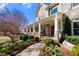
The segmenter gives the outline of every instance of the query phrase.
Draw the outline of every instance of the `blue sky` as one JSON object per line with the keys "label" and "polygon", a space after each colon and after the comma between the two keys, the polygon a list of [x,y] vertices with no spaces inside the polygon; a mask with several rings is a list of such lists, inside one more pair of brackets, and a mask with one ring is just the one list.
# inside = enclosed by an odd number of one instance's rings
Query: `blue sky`
{"label": "blue sky", "polygon": [[[40,3],[9,3],[5,4],[7,3],[3,3],[1,4],[0,2],[0,9],[3,9],[7,6],[10,10],[15,9],[17,9],[23,12],[29,21],[30,25],[31,24],[35,22],[35,15],[37,11],[39,4]],[[45,3],[48,5],[50,5],[50,3]]]}
{"label": "blue sky", "polygon": [[17,9],[23,12],[29,21],[30,25],[31,24],[35,22],[35,14],[37,11],[37,9],[39,5],[39,3],[7,3],[9,4],[4,3],[0,3],[0,10],[4,10],[6,6],[10,9],[8,10]]}
{"label": "blue sky", "polygon": [[29,21],[30,25],[31,24],[35,22],[35,14],[39,5],[38,3],[23,3],[25,4],[19,3],[12,3],[14,4],[11,3],[6,6],[10,9],[14,9],[14,8],[19,10],[23,12]]}

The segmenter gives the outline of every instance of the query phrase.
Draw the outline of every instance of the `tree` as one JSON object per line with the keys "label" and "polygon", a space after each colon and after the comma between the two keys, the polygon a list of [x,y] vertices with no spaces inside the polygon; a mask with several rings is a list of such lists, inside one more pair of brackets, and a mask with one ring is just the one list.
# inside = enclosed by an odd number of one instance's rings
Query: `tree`
{"label": "tree", "polygon": [[18,33],[20,33],[21,29],[20,28],[24,26],[27,26],[28,22],[26,17],[25,16],[20,10],[14,9],[11,11],[7,8],[4,10],[6,10],[5,13],[0,13],[4,15],[1,15],[4,17],[0,19],[2,20],[0,23],[0,32],[1,32],[5,33],[3,34],[8,36],[11,37],[12,41],[13,41],[13,40]]}
{"label": "tree", "polygon": [[68,34],[66,35],[71,35],[71,22],[67,15],[64,15],[64,19],[63,30],[63,35]]}

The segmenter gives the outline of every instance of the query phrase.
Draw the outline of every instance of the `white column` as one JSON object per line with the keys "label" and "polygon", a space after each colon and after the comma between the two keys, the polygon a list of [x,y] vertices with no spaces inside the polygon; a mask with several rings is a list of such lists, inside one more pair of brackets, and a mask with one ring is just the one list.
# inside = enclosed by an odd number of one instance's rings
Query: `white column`
{"label": "white column", "polygon": [[41,27],[39,22],[39,32],[41,32]]}
{"label": "white column", "polygon": [[35,37],[35,25],[33,25],[33,33]]}
{"label": "white column", "polygon": [[59,31],[58,24],[57,13],[54,20],[55,22],[55,26],[54,35],[55,39],[54,39],[57,43],[59,40],[58,41],[59,37],[58,29]]}
{"label": "white column", "polygon": [[33,25],[33,32],[35,32],[35,25]]}
{"label": "white column", "polygon": [[71,23],[71,33],[73,36],[73,20]]}
{"label": "white column", "polygon": [[39,38],[41,35],[41,24],[40,23],[38,24],[39,30]]}
{"label": "white column", "polygon": [[31,36],[31,27],[29,27],[29,32]]}

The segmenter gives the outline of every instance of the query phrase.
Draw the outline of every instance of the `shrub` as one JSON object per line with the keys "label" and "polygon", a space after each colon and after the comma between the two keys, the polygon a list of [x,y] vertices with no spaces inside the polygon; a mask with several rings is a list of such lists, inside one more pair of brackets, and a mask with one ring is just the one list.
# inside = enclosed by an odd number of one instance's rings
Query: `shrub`
{"label": "shrub", "polygon": [[66,35],[71,35],[71,22],[68,16],[66,15],[64,15],[64,19],[63,26],[63,35],[68,34]]}
{"label": "shrub", "polygon": [[64,56],[64,53],[59,50],[57,45],[55,43],[54,45],[50,44],[50,46],[45,46],[41,51],[39,55],[42,56],[40,55],[45,56],[53,56],[51,55],[60,56]]}
{"label": "shrub", "polygon": [[26,41],[28,39],[28,35],[26,35],[23,37],[23,41]]}
{"label": "shrub", "polygon": [[30,38],[28,36],[28,35],[21,35],[20,38],[21,40],[25,41]]}
{"label": "shrub", "polygon": [[14,45],[10,43],[11,44],[7,44],[0,47],[0,52],[3,53],[7,54],[10,53],[10,50],[11,52],[14,47]]}
{"label": "shrub", "polygon": [[72,52],[75,56],[79,56],[79,44],[76,45],[76,46],[72,48]]}
{"label": "shrub", "polygon": [[35,41],[37,42],[41,41],[39,39],[39,37],[35,37]]}
{"label": "shrub", "polygon": [[49,48],[49,50],[53,52],[54,55],[59,56],[63,56],[64,54],[64,53],[60,51],[58,45],[54,44],[55,45],[50,45]]}
{"label": "shrub", "polygon": [[77,44],[79,43],[79,36],[68,36],[67,35],[66,40],[71,43],[76,45]]}
{"label": "shrub", "polygon": [[18,44],[16,44],[16,45],[13,49],[13,50],[17,50],[18,48],[18,50],[26,48],[28,45],[28,43],[26,42],[22,42]]}
{"label": "shrub", "polygon": [[30,35],[29,38],[30,39],[34,39],[34,36]]}
{"label": "shrub", "polygon": [[51,44],[54,44],[54,40],[50,38],[46,38],[48,39],[44,39],[44,43],[48,46]]}
{"label": "shrub", "polygon": [[47,46],[44,46],[40,51],[39,55],[42,56],[52,56],[53,54],[54,53],[50,50],[49,49]]}
{"label": "shrub", "polygon": [[63,42],[65,39],[67,35],[62,35],[59,41],[60,43],[64,43]]}

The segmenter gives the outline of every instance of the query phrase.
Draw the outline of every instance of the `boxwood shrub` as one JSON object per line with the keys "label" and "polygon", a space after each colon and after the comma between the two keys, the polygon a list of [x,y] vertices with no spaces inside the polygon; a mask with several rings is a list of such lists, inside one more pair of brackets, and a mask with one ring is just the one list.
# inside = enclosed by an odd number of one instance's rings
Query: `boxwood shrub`
{"label": "boxwood shrub", "polygon": [[79,36],[68,36],[67,35],[66,40],[71,43],[76,45],[77,44],[79,43]]}
{"label": "boxwood shrub", "polygon": [[34,36],[32,35],[27,36],[30,38],[28,39],[34,39]]}
{"label": "boxwood shrub", "polygon": [[20,35],[20,39],[24,41],[28,40],[29,38],[29,36],[27,35]]}

